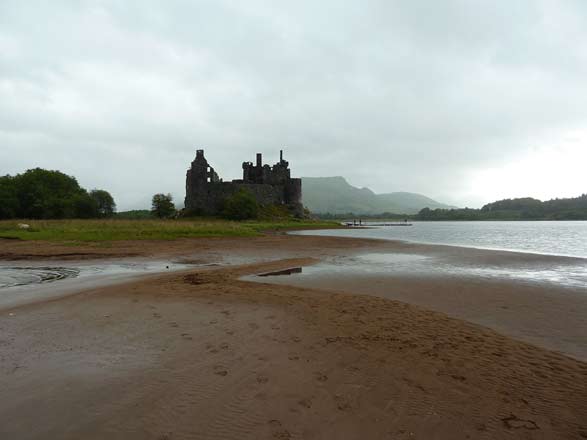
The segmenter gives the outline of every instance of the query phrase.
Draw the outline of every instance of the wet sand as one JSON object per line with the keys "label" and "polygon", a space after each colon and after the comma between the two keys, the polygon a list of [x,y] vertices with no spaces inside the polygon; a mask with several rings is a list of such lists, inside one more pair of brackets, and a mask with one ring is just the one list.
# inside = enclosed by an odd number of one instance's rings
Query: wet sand
{"label": "wet sand", "polygon": [[[587,438],[587,363],[503,335],[479,325],[394,300],[299,287],[242,281],[240,277],[312,264],[324,257],[374,251],[414,252],[405,244],[327,238],[275,236],[251,239],[188,240],[164,244],[116,244],[110,249],[76,249],[81,254],[119,256],[133,252],[140,256],[163,255],[175,259],[240,263],[249,258],[254,264],[200,268],[95,289],[67,297],[0,311],[0,438],[241,439],[277,438],[340,439],[372,438],[473,439],[517,438],[546,439]],[[13,244],[1,252],[26,258],[63,258],[61,248]],[[519,287],[510,283],[510,294],[516,296]],[[414,292],[426,286],[411,285]],[[497,258],[479,254],[479,258]]]}
{"label": "wet sand", "polygon": [[[179,264],[168,260],[163,262],[150,259],[133,259],[125,258],[107,262],[103,260],[70,261],[12,262],[8,263],[0,261],[0,310],[12,308],[45,300],[55,299],[93,288],[119,284],[136,279],[142,279],[149,276],[184,270],[195,267],[204,266],[208,264]],[[7,278],[3,272],[7,269],[12,276]],[[2,282],[13,284],[2,285]],[[217,263],[207,263],[212,266]]]}
{"label": "wet sand", "polygon": [[[331,292],[341,292],[372,295],[408,303],[487,327],[506,335],[550,350],[557,351],[587,362],[587,286],[580,288],[560,286],[550,283],[541,283],[485,278],[468,274],[466,270],[443,275],[435,273],[413,273],[405,274],[382,270],[346,270],[343,263],[340,268],[330,271],[332,265],[321,268],[302,270],[299,274],[268,276],[250,276],[245,279],[253,281],[318,289]],[[521,255],[501,252],[484,251],[476,255],[472,253],[467,256],[467,264],[482,264],[495,255],[482,255],[487,252],[499,256],[501,265],[516,265]],[[453,249],[434,250],[439,258],[456,259]],[[410,252],[419,252],[425,255],[430,253],[425,249],[412,248]]]}

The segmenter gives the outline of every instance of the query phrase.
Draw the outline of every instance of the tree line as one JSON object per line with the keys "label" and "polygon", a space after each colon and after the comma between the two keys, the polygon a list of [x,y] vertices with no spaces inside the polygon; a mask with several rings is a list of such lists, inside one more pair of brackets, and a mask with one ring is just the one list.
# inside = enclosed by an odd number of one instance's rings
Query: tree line
{"label": "tree line", "polygon": [[324,213],[314,214],[318,218],[328,220],[357,219],[369,220],[376,219],[404,219],[432,221],[468,220],[472,221],[479,220],[587,220],[587,193],[575,198],[558,198],[542,202],[533,198],[522,198],[506,199],[487,204],[480,209],[466,208],[444,209],[440,208],[436,209],[424,208],[417,213],[411,215],[398,213],[384,212],[380,214],[364,214],[351,212],[343,214]]}
{"label": "tree line", "polygon": [[[171,218],[193,214],[176,210],[171,194],[158,193],[153,196],[151,210],[138,210],[117,214],[115,201],[108,191],[99,189],[87,190],[81,187],[75,177],[67,175],[59,171],[34,168],[20,174],[0,176],[0,219],[81,219],[118,217],[131,219],[158,218]],[[222,217],[238,220],[256,218],[260,208],[252,194],[243,190],[226,199]]]}
{"label": "tree line", "polygon": [[[104,218],[116,216],[116,204],[112,196],[106,190],[96,189],[88,191],[80,186],[75,177],[69,176],[61,172],[36,168],[20,174],[0,176],[0,219],[26,218],[31,219]],[[320,219],[355,218],[397,218],[419,220],[587,220],[587,193],[575,198],[558,198],[543,202],[533,198],[506,199],[487,204],[479,209],[436,209],[424,208],[414,215],[406,215],[394,213],[383,213],[379,215],[363,215],[351,213],[345,215],[319,214]],[[248,219],[270,214],[268,207],[261,207],[249,191],[241,190],[227,199],[221,217],[237,220]],[[176,211],[171,194],[159,194],[153,195],[151,210],[132,211],[120,216],[126,218],[144,218],[151,217],[165,218],[194,215],[195,213]]]}
{"label": "tree line", "polygon": [[465,208],[461,209],[434,209],[424,208],[413,218],[419,220],[587,220],[587,193],[578,197],[570,198],[553,199],[544,202],[533,198],[524,198],[506,199],[487,204],[480,209]]}
{"label": "tree line", "polygon": [[116,211],[116,205],[113,198],[107,191],[99,189],[88,191],[80,186],[76,179],[61,172],[34,168],[21,174],[0,176],[0,219],[26,218],[31,219],[101,218],[112,217]]}

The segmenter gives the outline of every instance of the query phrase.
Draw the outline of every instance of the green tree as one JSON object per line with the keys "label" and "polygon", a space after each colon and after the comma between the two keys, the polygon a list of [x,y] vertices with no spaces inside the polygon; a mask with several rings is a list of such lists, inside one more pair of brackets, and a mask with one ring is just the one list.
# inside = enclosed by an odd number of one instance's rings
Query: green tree
{"label": "green tree", "polygon": [[16,191],[16,186],[13,177],[8,175],[6,176],[0,177],[0,219],[5,219],[16,218],[19,206]]}
{"label": "green tree", "polygon": [[229,219],[238,220],[242,220],[256,218],[258,214],[259,208],[258,204],[254,196],[250,192],[243,188],[234,194],[225,200],[223,212],[223,216]]}
{"label": "green tree", "polygon": [[91,218],[98,218],[98,209],[96,201],[84,190],[71,198],[70,202],[72,206],[71,209],[72,214],[71,217],[86,219]]}
{"label": "green tree", "polygon": [[104,190],[94,189],[89,194],[90,198],[95,202],[96,208],[96,213],[98,217],[112,217],[116,211],[116,205],[113,198],[110,193]]}
{"label": "green tree", "polygon": [[152,199],[152,206],[151,211],[153,215],[159,218],[168,218],[174,215],[176,211],[171,194],[164,194],[160,193],[154,195]]}
{"label": "green tree", "polygon": [[22,218],[52,219],[77,217],[76,200],[87,196],[87,192],[80,187],[76,179],[58,171],[53,171],[36,168],[14,177],[18,204],[17,217]]}
{"label": "green tree", "polygon": [[58,219],[63,218],[92,218],[110,215],[116,207],[111,197],[106,191],[96,190],[90,194],[83,188],[79,184],[75,178],[60,172],[35,168],[14,176],[6,176],[0,177],[0,218]]}

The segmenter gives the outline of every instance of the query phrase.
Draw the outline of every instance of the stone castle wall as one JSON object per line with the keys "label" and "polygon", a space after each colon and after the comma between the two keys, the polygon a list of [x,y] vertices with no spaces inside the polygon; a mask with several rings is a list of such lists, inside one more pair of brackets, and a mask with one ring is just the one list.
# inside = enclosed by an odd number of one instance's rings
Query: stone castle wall
{"label": "stone castle wall", "polygon": [[287,162],[280,158],[280,162],[272,167],[261,164],[261,156],[257,154],[257,165],[247,162],[243,163],[243,180],[237,180],[230,182],[223,182],[209,165],[203,154],[203,150],[198,150],[196,157],[186,175],[186,192],[185,205],[186,209],[194,213],[204,215],[218,215],[222,211],[226,199],[242,189],[249,191],[261,205],[285,205],[297,216],[303,216],[302,193],[302,184],[301,179],[291,178]]}

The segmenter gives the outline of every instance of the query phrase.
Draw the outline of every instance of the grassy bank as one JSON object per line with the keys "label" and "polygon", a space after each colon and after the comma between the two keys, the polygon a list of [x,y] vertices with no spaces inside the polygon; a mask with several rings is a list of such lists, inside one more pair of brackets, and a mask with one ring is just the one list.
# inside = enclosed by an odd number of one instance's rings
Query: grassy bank
{"label": "grassy bank", "polygon": [[[74,242],[98,242],[124,240],[169,240],[181,238],[202,237],[252,236],[259,235],[265,231],[337,227],[339,223],[324,221],[298,220],[264,221],[233,221],[209,219],[169,220],[129,220],[114,219],[110,220],[40,220],[0,221],[0,238],[27,240],[41,240]],[[29,224],[30,229],[23,229],[19,227],[19,223]]]}

